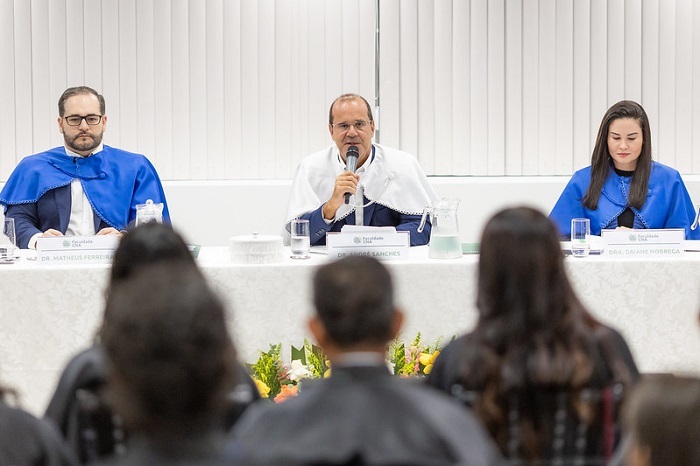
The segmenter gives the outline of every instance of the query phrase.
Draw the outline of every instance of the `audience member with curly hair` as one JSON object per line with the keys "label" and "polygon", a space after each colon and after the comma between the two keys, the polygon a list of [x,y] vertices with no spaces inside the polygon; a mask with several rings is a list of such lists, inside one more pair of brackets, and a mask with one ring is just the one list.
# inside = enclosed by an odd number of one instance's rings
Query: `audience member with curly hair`
{"label": "audience member with curly hair", "polygon": [[121,416],[130,435],[125,454],[114,458],[112,464],[134,464],[203,465],[236,464],[235,452],[226,448],[226,432],[220,427],[228,405],[228,396],[237,383],[236,352],[228,332],[224,305],[210,289],[201,273],[195,268],[176,269],[165,262],[142,267],[129,279],[112,286],[107,301],[100,336],[107,365],[107,395],[115,412]]}
{"label": "audience member with curly hair", "polygon": [[[81,463],[86,464],[124,449],[126,431],[121,428],[121,419],[114,416],[110,407],[105,403],[103,392],[107,376],[103,347],[97,337],[95,344],[75,355],[65,368],[44,416],[56,423]],[[162,268],[180,271],[194,270],[197,274],[201,274],[191,252],[181,236],[169,224],[147,223],[130,230],[121,240],[115,253],[106,294],[107,299],[116,286],[131,280],[142,269],[156,265]],[[222,430],[228,430],[248,405],[260,398],[257,389],[242,364],[235,362],[235,370],[238,374],[238,384],[231,394],[228,408],[222,422]]]}

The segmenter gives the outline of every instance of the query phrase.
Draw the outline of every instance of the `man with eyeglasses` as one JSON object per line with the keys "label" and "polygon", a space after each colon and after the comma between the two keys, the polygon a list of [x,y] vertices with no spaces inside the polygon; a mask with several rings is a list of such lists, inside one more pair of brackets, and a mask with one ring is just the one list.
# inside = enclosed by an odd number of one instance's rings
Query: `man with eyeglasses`
{"label": "man with eyeglasses", "polygon": [[[431,229],[428,222],[422,232],[417,231],[424,207],[435,203],[437,198],[416,158],[404,152],[377,144],[372,143],[375,127],[370,105],[364,98],[356,94],[342,94],[330,106],[328,130],[335,144],[302,160],[298,167],[292,186],[284,231],[285,240],[288,245],[290,222],[296,218],[309,219],[312,246],[326,243],[326,232],[338,232],[345,224],[375,226],[394,226],[398,231],[409,231],[411,246],[428,244]],[[355,173],[347,169],[347,151],[352,146],[357,146],[358,156]],[[351,195],[346,202],[346,193]]]}
{"label": "man with eyeglasses", "polygon": [[92,88],[81,86],[66,89],[59,99],[58,127],[64,138],[64,145],[25,158],[17,165],[0,194],[0,203],[5,209],[5,217],[14,218],[18,247],[23,248],[35,248],[39,236],[63,236],[118,235],[136,218],[136,205],[145,203],[149,198],[155,203],[164,203],[163,219],[169,222],[169,213],[162,185],[155,168],[145,156],[103,145],[102,141],[107,122],[104,97]]}

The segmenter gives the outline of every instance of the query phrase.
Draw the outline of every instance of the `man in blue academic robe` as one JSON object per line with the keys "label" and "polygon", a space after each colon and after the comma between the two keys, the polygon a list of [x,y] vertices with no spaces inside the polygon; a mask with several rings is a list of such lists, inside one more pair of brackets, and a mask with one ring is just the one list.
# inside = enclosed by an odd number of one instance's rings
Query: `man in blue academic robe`
{"label": "man in blue academic robe", "polygon": [[102,140],[107,121],[104,98],[95,90],[85,86],[68,88],[60,98],[58,104],[59,109],[58,126],[64,137],[64,145],[25,158],[17,165],[0,194],[0,204],[4,206],[6,218],[15,218],[17,245],[21,248],[35,248],[38,236],[60,236],[119,235],[136,217],[136,206],[150,200],[163,204],[162,218],[169,222],[169,212],[161,182],[154,167],[145,156],[103,145]]}

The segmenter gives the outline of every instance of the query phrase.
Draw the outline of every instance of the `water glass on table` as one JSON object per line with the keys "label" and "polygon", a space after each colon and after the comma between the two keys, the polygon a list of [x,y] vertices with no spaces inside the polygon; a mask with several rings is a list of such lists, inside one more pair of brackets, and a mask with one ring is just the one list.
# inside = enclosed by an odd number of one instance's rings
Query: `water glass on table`
{"label": "water glass on table", "polygon": [[3,218],[3,226],[2,233],[0,236],[0,263],[14,263],[16,260],[16,239],[14,218]]}
{"label": "water glass on table", "polygon": [[588,257],[590,250],[590,219],[586,218],[574,218],[571,222],[571,249],[573,257]]}
{"label": "water glass on table", "polygon": [[306,259],[310,257],[310,230],[309,221],[305,219],[296,219],[291,221],[291,237],[290,241],[291,255],[291,259]]}

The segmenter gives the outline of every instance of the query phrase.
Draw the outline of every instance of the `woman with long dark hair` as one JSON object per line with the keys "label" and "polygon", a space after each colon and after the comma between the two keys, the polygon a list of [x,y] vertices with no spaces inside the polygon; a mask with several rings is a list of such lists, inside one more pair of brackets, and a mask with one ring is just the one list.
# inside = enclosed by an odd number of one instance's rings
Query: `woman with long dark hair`
{"label": "woman with long dark hair", "polygon": [[[573,461],[585,459],[587,464],[595,464],[590,458],[604,459],[612,453],[617,433],[604,430],[615,423],[605,426],[599,395],[612,386],[629,384],[639,376],[628,348],[619,333],[599,323],[587,313],[568,281],[556,228],[540,211],[525,207],[504,209],[490,219],[483,232],[480,246],[477,305],[479,316],[474,330],[447,345],[438,358],[428,379],[429,384],[460,398],[472,408],[508,458],[520,460],[550,460],[554,458]],[[614,413],[611,409],[607,418],[614,422]]]}
{"label": "woman with long dark hair", "polygon": [[652,160],[651,133],[648,117],[641,105],[633,101],[624,100],[617,103],[608,109],[601,122],[591,160],[591,165],[574,173],[551,212],[550,217],[556,224],[564,237],[570,236],[571,218],[590,218],[591,235],[600,235],[601,230],[621,227],[637,229],[662,228],[684,228],[687,239],[700,239],[700,229],[691,229],[695,216],[695,209],[680,174],[672,168]]}

